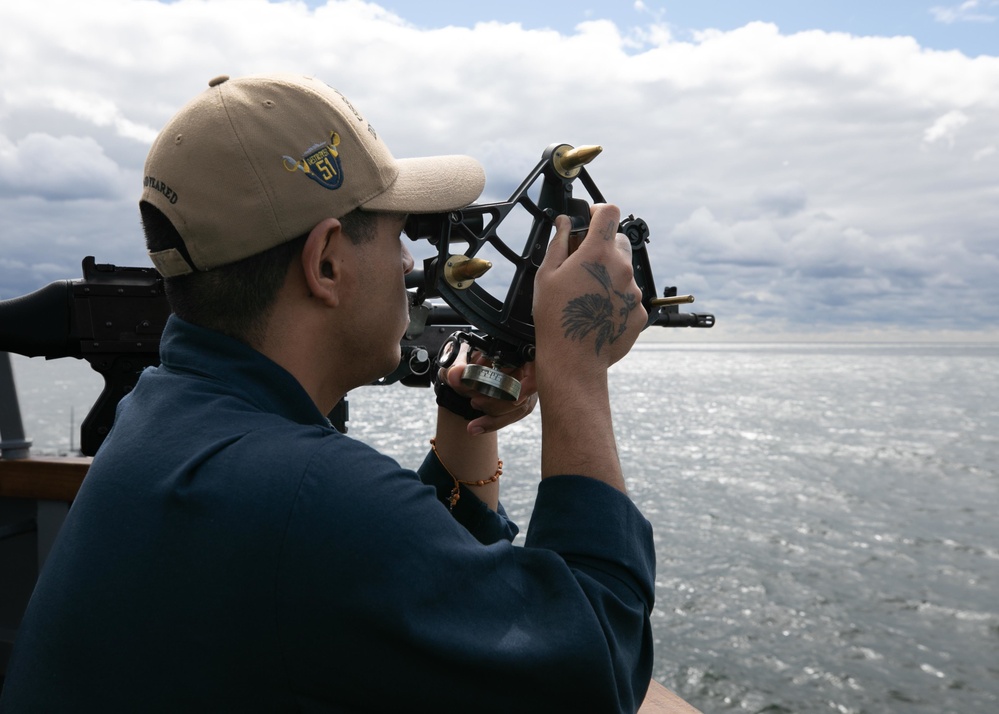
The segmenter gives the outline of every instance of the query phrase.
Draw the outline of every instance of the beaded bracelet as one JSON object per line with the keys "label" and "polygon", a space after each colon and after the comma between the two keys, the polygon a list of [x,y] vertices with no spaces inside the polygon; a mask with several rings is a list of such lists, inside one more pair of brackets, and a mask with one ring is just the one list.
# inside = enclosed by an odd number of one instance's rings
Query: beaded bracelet
{"label": "beaded bracelet", "polygon": [[461,481],[454,476],[443,462],[437,450],[435,438],[431,438],[430,442],[433,452],[444,469],[454,482],[454,487],[451,492],[449,499],[449,510],[453,510],[460,497],[460,485],[473,486],[484,486],[490,483],[496,482],[503,473],[503,461],[498,459],[497,469],[493,476],[489,478],[477,481]]}

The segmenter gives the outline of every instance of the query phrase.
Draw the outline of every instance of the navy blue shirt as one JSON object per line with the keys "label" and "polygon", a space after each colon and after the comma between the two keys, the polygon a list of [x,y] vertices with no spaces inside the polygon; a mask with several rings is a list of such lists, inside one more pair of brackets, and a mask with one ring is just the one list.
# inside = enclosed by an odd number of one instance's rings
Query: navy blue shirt
{"label": "navy blue shirt", "polygon": [[95,459],[38,582],[19,632],[0,706],[4,712],[189,712],[466,711],[624,711],[637,709],[651,677],[654,558],[651,527],[627,497],[599,481],[571,474],[542,481],[524,547],[512,545],[517,527],[466,492],[452,513],[444,504],[453,483],[431,452],[417,473],[334,429],[291,374],[244,344],[172,317],[162,337],[161,366],[145,371],[133,392],[120,403],[114,428]]}

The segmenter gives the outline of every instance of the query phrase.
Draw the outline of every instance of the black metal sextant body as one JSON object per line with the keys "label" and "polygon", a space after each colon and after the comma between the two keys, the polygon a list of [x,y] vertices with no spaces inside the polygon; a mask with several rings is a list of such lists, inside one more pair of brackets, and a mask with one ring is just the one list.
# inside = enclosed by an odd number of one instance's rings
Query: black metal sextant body
{"label": "black metal sextant body", "polygon": [[[575,147],[565,144],[553,144],[544,151],[541,159],[507,201],[474,205],[446,213],[411,216],[405,229],[412,240],[426,239],[438,249],[436,257],[426,260],[418,288],[421,297],[440,297],[464,320],[478,329],[459,337],[491,358],[496,369],[517,366],[534,358],[535,338],[532,310],[535,276],[546,254],[556,215],[565,214],[572,220],[571,233],[582,236],[589,224],[590,202],[573,196],[573,186],[578,180],[594,204],[607,202],[584,167],[602,150],[599,146]],[[657,295],[648,252],[650,233],[647,222],[630,214],[618,227],[631,241],[634,275],[648,314],[647,326],[657,326],[710,328],[714,325],[714,315],[679,312],[679,304],[694,302],[692,296],[677,296],[676,287],[667,287],[661,296]],[[489,291],[480,279],[496,260],[505,261],[505,273],[512,276],[505,291]],[[503,237],[512,233],[506,221],[518,211],[527,215],[530,221],[526,243],[518,249]],[[482,391],[493,396],[515,398],[515,394],[496,394],[488,384],[481,384]],[[489,260],[479,257],[488,252]]]}

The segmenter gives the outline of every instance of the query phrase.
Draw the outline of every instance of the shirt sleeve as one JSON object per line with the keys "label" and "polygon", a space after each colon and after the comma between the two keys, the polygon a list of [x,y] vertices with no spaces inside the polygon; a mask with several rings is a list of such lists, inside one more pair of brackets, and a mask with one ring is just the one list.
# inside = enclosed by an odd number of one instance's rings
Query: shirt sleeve
{"label": "shirt sleeve", "polygon": [[[650,526],[625,494],[592,479],[572,475],[548,478],[541,484],[525,547],[515,546],[506,537],[482,539],[479,525],[470,526],[440,501],[440,491],[381,454],[337,453],[335,474],[328,453],[306,474],[290,518],[277,579],[277,615],[286,670],[304,711],[407,710],[416,702],[433,703],[434,711],[521,712],[637,710],[650,682],[653,656],[650,621],[654,584],[654,551]],[[420,476],[440,483],[438,466],[428,459]],[[476,501],[469,493],[459,504]]]}

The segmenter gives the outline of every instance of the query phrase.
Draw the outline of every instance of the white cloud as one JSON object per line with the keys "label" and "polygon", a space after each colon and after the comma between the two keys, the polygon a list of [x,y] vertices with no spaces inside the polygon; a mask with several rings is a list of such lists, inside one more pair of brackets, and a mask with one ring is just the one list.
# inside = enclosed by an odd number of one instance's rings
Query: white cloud
{"label": "white cloud", "polygon": [[4,103],[9,106],[14,106],[24,109],[32,108],[40,112],[51,110],[62,112],[99,127],[111,127],[119,136],[147,144],[151,143],[158,132],[157,128],[130,120],[110,98],[73,87],[50,86],[43,88],[29,87],[12,88],[4,92]]}
{"label": "white cloud", "polygon": [[[999,57],[928,51],[909,38],[861,37],[818,31],[787,35],[771,24],[753,23],[735,30],[706,32],[685,43],[672,38],[663,18],[638,2],[633,9],[648,22],[633,33],[598,19],[580,24],[571,35],[499,23],[429,30],[414,27],[370,2],[330,2],[314,11],[298,2],[212,1],[80,3],[50,0],[41,8],[23,2],[0,6],[0,256],[25,265],[56,264],[75,277],[85,245],[104,262],[144,261],[134,204],[146,149],[156,129],[215,75],[284,70],[318,75],[350,97],[399,156],[460,152],[476,155],[488,169],[487,200],[506,198],[551,143],[602,144],[605,151],[588,169],[606,197],[651,224],[653,266],[658,282],[697,293],[697,308],[743,324],[840,325],[850,321],[917,327],[996,324],[999,289],[994,279],[999,227],[999,162],[995,158],[999,121]],[[0,298],[39,287],[0,263]],[[70,236],[79,250],[54,250],[55,236]],[[990,13],[993,6],[979,5],[964,12]]]}
{"label": "white cloud", "polygon": [[998,148],[994,145],[989,145],[975,152],[973,159],[975,161],[981,161],[996,154]]}
{"label": "white cloud", "polygon": [[936,21],[946,24],[961,22],[988,23],[995,22],[997,18],[995,13],[989,9],[999,5],[996,1],[967,0],[961,4],[953,6],[935,6],[930,8],[930,12]]}
{"label": "white cloud", "polygon": [[924,143],[931,144],[942,140],[947,142],[950,147],[954,146],[958,132],[968,123],[969,119],[965,113],[959,110],[953,110],[938,118],[932,125],[925,130],[923,138]]}

